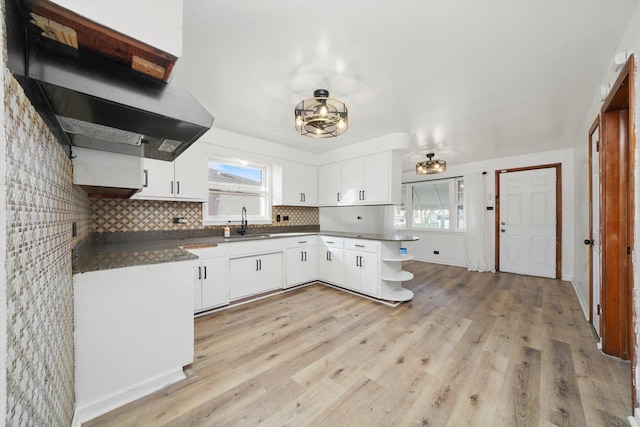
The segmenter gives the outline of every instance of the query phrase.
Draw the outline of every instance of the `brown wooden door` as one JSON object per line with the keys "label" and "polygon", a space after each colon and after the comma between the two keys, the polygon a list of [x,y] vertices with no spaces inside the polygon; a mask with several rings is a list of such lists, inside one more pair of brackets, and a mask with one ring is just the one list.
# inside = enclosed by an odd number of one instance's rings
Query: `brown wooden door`
{"label": "brown wooden door", "polygon": [[633,306],[634,282],[631,255],[634,245],[634,211],[635,207],[634,158],[636,144],[634,127],[630,117],[634,117],[634,86],[635,60],[633,54],[622,70],[601,110],[601,145],[600,156],[601,184],[601,206],[600,215],[602,276],[601,287],[601,303],[602,307],[601,332],[603,351],[608,354],[631,360],[632,393],[633,407],[637,407],[635,368],[637,364],[635,350],[636,336],[635,331],[636,317]]}

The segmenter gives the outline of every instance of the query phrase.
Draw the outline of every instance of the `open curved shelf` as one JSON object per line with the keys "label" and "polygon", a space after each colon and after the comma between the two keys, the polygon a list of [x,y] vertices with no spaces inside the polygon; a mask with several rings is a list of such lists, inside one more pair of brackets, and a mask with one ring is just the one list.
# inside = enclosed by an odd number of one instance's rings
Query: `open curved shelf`
{"label": "open curved shelf", "polygon": [[395,273],[392,275],[383,276],[381,280],[388,281],[407,281],[413,279],[414,275],[411,273],[407,271],[402,271]]}
{"label": "open curved shelf", "polygon": [[411,260],[415,257],[412,255],[403,255],[399,254],[397,255],[383,258],[382,260],[384,261],[395,262],[399,262]]}

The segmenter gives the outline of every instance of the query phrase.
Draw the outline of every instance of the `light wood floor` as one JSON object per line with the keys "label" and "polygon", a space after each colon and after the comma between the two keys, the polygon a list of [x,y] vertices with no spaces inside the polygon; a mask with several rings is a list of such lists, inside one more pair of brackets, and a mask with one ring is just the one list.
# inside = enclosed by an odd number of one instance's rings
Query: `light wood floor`
{"label": "light wood floor", "polygon": [[85,424],[89,426],[113,425],[224,426],[466,426],[607,426],[628,425],[626,417],[631,414],[630,364],[600,353],[570,283],[508,274],[472,273],[464,269],[412,261],[403,265],[416,276],[404,285],[416,293],[412,301],[393,308],[320,285],[315,285],[196,319],[196,360],[188,369],[188,379]]}

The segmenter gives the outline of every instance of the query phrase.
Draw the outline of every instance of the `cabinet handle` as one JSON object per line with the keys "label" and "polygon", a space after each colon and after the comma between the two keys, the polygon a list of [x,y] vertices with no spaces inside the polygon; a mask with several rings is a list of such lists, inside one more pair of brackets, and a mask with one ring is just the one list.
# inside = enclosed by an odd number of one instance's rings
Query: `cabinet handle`
{"label": "cabinet handle", "polygon": [[355,247],[365,248],[366,247],[365,245],[355,244]]}
{"label": "cabinet handle", "polygon": [[259,270],[261,270],[262,269],[261,260],[262,259],[257,260],[259,261]]}
{"label": "cabinet handle", "polygon": [[363,263],[362,260],[363,262],[363,257],[361,256],[359,256],[360,260],[360,265],[358,266],[363,267]]}
{"label": "cabinet handle", "polygon": [[339,203],[340,199],[340,192],[338,192],[337,195],[337,200]]}
{"label": "cabinet handle", "polygon": [[256,260],[256,271],[260,270],[259,269],[259,260]]}
{"label": "cabinet handle", "polygon": [[304,253],[305,252],[301,251],[301,261],[304,261]]}
{"label": "cabinet handle", "polygon": [[356,257],[356,266],[359,266],[359,258],[361,257],[357,256]]}
{"label": "cabinet handle", "polygon": [[300,201],[303,202],[304,201],[303,194],[304,193],[300,193]]}
{"label": "cabinet handle", "polygon": [[328,256],[328,260],[331,261],[332,261],[332,253],[331,251],[327,251]]}
{"label": "cabinet handle", "polygon": [[326,243],[330,244],[334,244],[334,242],[332,241],[326,241]]}
{"label": "cabinet handle", "polygon": [[180,182],[178,181],[176,181],[177,186],[177,190],[176,194],[179,194],[180,192]]}
{"label": "cabinet handle", "polygon": [[144,181],[143,187],[148,187],[148,171],[146,168],[144,171],[143,169]]}
{"label": "cabinet handle", "polygon": [[308,242],[306,241],[300,241],[297,243],[301,244],[305,244]]}
{"label": "cabinet handle", "polygon": [[201,266],[198,266],[198,272],[199,272],[198,276],[198,280],[201,280],[202,278],[202,273]]}
{"label": "cabinet handle", "polygon": [[205,281],[207,278],[207,268],[208,267],[204,266],[204,277],[203,277]]}
{"label": "cabinet handle", "polygon": [[328,251],[326,251],[326,260],[329,261],[330,259],[330,252]]}
{"label": "cabinet handle", "polygon": [[171,194],[174,194],[174,183],[175,182],[171,181]]}
{"label": "cabinet handle", "polygon": [[365,190],[362,190],[362,199],[363,201],[366,200],[366,195]]}

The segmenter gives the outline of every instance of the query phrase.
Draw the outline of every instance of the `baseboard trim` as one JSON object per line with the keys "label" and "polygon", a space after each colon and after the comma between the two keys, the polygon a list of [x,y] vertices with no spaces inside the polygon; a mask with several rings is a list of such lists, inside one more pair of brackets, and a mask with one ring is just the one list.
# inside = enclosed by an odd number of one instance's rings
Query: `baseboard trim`
{"label": "baseboard trim", "polygon": [[459,263],[450,261],[442,260],[430,259],[414,257],[415,262],[416,261],[435,264],[445,265],[450,266],[467,268],[466,264],[464,263]]}
{"label": "baseboard trim", "polygon": [[640,408],[636,408],[634,412],[637,415],[633,416],[628,416],[628,420],[630,424],[631,427],[640,427]]}
{"label": "baseboard trim", "polygon": [[185,379],[186,377],[182,369],[180,369],[157,376],[137,385],[130,389],[110,396],[101,400],[82,406],[77,406],[75,409],[72,423],[72,427],[80,427],[82,423],[86,422],[117,408],[154,392],[169,385]]}
{"label": "baseboard trim", "polygon": [[584,299],[580,292],[578,287],[574,280],[571,280],[570,282],[578,299],[580,305],[586,320],[588,321],[589,319],[589,314],[588,303],[584,301]]}

